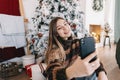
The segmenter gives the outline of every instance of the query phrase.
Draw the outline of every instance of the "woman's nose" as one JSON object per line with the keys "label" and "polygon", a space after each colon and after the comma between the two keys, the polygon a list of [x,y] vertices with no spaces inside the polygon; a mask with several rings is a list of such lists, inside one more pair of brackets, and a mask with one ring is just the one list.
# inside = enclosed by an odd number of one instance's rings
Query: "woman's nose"
{"label": "woman's nose", "polygon": [[63,27],[64,30],[68,30],[68,27],[66,26]]}

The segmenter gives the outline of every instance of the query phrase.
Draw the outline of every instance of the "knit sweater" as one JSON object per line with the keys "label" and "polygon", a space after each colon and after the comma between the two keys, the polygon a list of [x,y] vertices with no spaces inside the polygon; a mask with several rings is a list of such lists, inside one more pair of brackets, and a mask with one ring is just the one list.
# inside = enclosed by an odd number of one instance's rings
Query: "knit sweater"
{"label": "knit sweater", "polygon": [[[58,39],[62,45],[64,49],[66,54],[66,58],[65,62],[60,61],[59,59],[55,59],[54,61],[50,62],[50,63],[47,68],[46,71],[46,75],[47,73],[48,80],[67,80],[66,72],[66,68],[70,66],[79,55],[80,54],[79,47],[80,44],[75,40],[74,41],[71,37],[67,40],[64,40],[60,38],[58,38]],[[98,76],[98,74],[100,71],[105,71],[102,64],[101,64],[99,68],[95,71]],[[74,80],[73,78],[72,80]]]}

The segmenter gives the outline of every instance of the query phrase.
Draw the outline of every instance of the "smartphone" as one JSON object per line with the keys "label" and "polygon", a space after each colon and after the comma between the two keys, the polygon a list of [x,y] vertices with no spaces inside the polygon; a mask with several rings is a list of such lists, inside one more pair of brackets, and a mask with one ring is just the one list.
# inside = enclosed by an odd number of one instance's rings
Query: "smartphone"
{"label": "smartphone", "polygon": [[[95,41],[93,37],[83,37],[85,38],[81,38],[80,41],[80,57],[83,59],[92,53],[95,52],[96,48],[95,47]],[[90,62],[94,61],[95,59],[96,61],[97,56],[95,56]]]}

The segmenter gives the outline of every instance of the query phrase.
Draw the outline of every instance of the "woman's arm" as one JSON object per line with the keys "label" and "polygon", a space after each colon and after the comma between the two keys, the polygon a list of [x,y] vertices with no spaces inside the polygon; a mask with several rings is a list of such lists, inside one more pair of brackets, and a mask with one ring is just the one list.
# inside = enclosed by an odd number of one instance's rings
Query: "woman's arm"
{"label": "woman's arm", "polygon": [[98,78],[98,80],[108,80],[106,71],[105,70],[102,63],[100,63],[100,66],[96,71]]}
{"label": "woman's arm", "polygon": [[106,73],[104,71],[100,71],[102,72],[99,72],[98,76],[98,80],[108,80]]}
{"label": "woman's arm", "polygon": [[96,69],[100,66],[99,59],[97,59],[94,61],[90,63],[89,62],[92,58],[96,56],[96,54],[94,53],[90,55],[89,56],[82,60],[78,57],[72,65],[66,69],[66,74],[68,79],[71,79],[77,77],[82,77],[89,76],[94,73]]}
{"label": "woman's arm", "polygon": [[99,67],[96,71],[97,77],[98,75],[98,80],[108,80],[107,75],[105,74],[107,74],[104,68],[102,63],[100,61],[100,66]]}

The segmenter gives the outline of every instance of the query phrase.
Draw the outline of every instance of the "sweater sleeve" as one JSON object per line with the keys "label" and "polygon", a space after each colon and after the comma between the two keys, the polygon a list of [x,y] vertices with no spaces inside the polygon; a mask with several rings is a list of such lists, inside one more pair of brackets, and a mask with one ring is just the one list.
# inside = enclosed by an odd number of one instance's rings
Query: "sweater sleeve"
{"label": "sweater sleeve", "polygon": [[48,80],[67,80],[66,72],[66,68],[61,65],[60,63],[56,62],[55,63],[51,63],[50,66],[49,64],[46,71]]}
{"label": "sweater sleeve", "polygon": [[100,67],[96,70],[96,74],[98,77],[99,72],[103,71],[107,74],[104,68],[102,63],[100,61]]}

